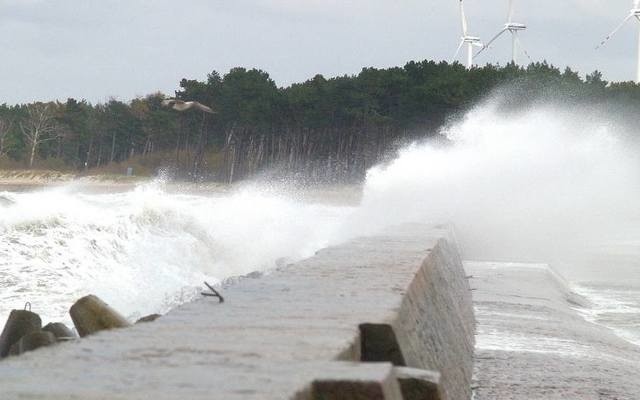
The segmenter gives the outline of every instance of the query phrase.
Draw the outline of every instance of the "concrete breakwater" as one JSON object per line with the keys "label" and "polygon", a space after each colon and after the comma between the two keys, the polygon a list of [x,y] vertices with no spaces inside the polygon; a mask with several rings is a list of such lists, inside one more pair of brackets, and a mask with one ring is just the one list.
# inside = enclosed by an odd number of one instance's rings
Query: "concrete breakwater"
{"label": "concrete breakwater", "polygon": [[313,257],[258,278],[246,278],[224,289],[225,304],[209,298],[183,305],[155,322],[97,334],[82,340],[40,350],[0,362],[0,399],[174,399],[178,398],[199,399],[219,398],[230,399],[468,399],[471,395],[474,342],[474,319],[470,291],[455,243],[448,229],[406,224],[377,236],[358,239],[319,252]]}
{"label": "concrete breakwater", "polygon": [[581,310],[590,308],[589,300],[572,292],[570,286],[551,268],[544,264],[507,263],[503,262],[465,262],[465,268],[474,276],[471,280],[477,321],[477,342],[474,387],[476,400],[509,399],[556,400],[576,399],[587,400],[634,400],[640,398],[640,349],[617,336],[608,328],[588,322],[581,314]]}

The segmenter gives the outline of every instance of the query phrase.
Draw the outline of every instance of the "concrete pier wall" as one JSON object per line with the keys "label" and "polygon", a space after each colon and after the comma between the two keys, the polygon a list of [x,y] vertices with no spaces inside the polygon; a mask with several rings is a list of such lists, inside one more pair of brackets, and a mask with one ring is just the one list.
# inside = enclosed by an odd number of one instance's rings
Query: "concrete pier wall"
{"label": "concrete pier wall", "polygon": [[572,292],[572,288],[548,265],[500,262],[469,262],[464,263],[468,273],[472,275],[473,294],[478,323],[474,389],[476,400],[513,399],[544,400],[635,400],[640,399],[640,348],[620,338],[610,329],[587,321],[579,310],[589,310],[591,306],[589,300]]}
{"label": "concrete pier wall", "polygon": [[471,395],[471,377],[473,369],[474,337],[475,326],[471,293],[455,243],[450,239],[440,239],[416,274],[402,303],[402,307],[394,326],[408,366],[436,370],[441,373],[441,387],[445,398],[454,399],[469,399]]}
{"label": "concrete pier wall", "polygon": [[376,236],[358,239],[320,251],[313,257],[257,278],[246,278],[222,289],[226,301],[220,305],[215,298],[206,298],[180,307],[155,322],[102,333],[0,362],[0,399],[211,399],[390,399],[437,398],[459,400],[470,398],[474,340],[474,320],[469,288],[454,240],[448,229],[419,225],[405,225]]}

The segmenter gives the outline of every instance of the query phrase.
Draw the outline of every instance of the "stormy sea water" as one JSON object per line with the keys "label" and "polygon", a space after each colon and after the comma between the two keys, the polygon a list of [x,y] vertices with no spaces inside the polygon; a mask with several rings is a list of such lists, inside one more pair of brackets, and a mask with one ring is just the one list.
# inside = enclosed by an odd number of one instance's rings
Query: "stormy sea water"
{"label": "stormy sea water", "polygon": [[[569,303],[569,310],[584,321],[606,329],[628,343],[640,345],[640,178],[637,136],[632,127],[596,108],[545,104],[516,112],[502,110],[497,101],[487,101],[443,127],[440,140],[409,145],[393,160],[369,170],[358,201],[336,201],[340,193],[327,200],[319,189],[315,196],[268,182],[250,182],[222,191],[181,191],[160,181],[140,185],[130,190],[94,194],[74,184],[28,191],[0,190],[0,319],[4,320],[11,308],[22,308],[26,301],[47,320],[68,321],[67,310],[77,298],[93,292],[132,319],[150,313],[163,312],[198,295],[203,280],[215,283],[256,271],[265,271],[313,255],[317,250],[353,237],[377,232],[390,225],[416,221],[453,224],[464,258],[482,266],[484,262],[541,264],[559,278],[552,281],[581,300]],[[544,343],[544,350],[576,352],[583,348],[579,342],[551,340]],[[513,348],[527,353],[541,348],[540,337],[520,335]],[[509,338],[494,332],[479,335],[479,346],[507,346]]]}
{"label": "stormy sea water", "polygon": [[5,204],[0,206],[0,318],[5,318],[11,308],[21,308],[26,302],[46,320],[69,321],[68,310],[75,300],[89,293],[98,295],[131,319],[151,313],[162,313],[197,296],[204,280],[215,285],[228,278],[271,269],[280,264],[310,256],[317,250],[328,245],[346,211],[345,207],[306,204],[266,188],[248,187],[239,188],[230,193],[188,194],[169,191],[163,181],[142,184],[132,190],[109,193],[92,193],[79,185],[15,192],[0,192]]}

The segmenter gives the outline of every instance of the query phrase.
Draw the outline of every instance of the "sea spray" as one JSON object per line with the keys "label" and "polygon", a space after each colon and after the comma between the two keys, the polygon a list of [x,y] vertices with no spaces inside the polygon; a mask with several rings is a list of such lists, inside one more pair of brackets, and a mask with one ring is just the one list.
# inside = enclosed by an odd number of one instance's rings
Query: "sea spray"
{"label": "sea spray", "polygon": [[640,223],[640,158],[630,132],[620,128],[607,118],[587,113],[585,109],[548,105],[509,114],[503,112],[493,103],[489,102],[472,110],[460,120],[441,130],[449,144],[427,142],[406,147],[393,162],[373,168],[368,173],[361,206],[352,217],[353,231],[365,228],[374,231],[388,224],[409,221],[451,222],[455,225],[465,256],[476,259],[530,261],[548,262],[552,259],[579,256],[593,243],[622,239]]}
{"label": "sea spray", "polygon": [[19,308],[29,300],[45,319],[68,320],[67,309],[74,301],[88,293],[93,293],[104,299],[131,319],[153,312],[164,312],[175,305],[192,299],[204,279],[214,282],[230,277],[273,268],[280,262],[293,261],[310,256],[317,250],[327,245],[346,209],[319,205],[304,205],[289,198],[250,187],[243,187],[230,192],[205,195],[167,193],[161,182],[141,185],[132,191],[108,194],[90,194],[79,191],[74,185],[25,193],[7,193],[15,203],[0,210],[0,318],[6,316],[11,308]]}
{"label": "sea spray", "polygon": [[441,133],[449,143],[440,140],[414,144],[402,150],[397,158],[390,163],[373,168],[368,173],[361,206],[349,217],[345,237],[365,232],[379,232],[390,223],[417,221],[436,223],[447,221],[454,225],[464,258],[471,260],[546,262],[570,281],[575,289],[591,301],[592,308],[579,310],[589,320],[611,328],[623,338],[634,343],[640,343],[640,182],[640,163],[637,128],[603,112],[601,108],[547,104],[507,112],[495,101],[489,101],[444,128]]}

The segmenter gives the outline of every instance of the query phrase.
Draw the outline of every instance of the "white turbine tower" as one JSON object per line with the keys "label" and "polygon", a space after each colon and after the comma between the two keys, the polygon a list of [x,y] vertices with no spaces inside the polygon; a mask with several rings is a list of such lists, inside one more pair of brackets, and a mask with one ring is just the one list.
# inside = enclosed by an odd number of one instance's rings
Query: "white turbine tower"
{"label": "white turbine tower", "polygon": [[531,60],[531,58],[524,48],[519,38],[519,32],[528,29],[525,24],[514,22],[514,0],[509,0],[507,21],[502,29],[485,45],[483,47],[476,55],[477,56],[487,49],[500,37],[508,31],[512,37],[512,62],[517,65],[517,60],[519,48],[522,48],[523,53]]}
{"label": "white turbine tower", "polygon": [[[640,0],[634,0],[633,8],[627,16],[596,48],[597,49],[603,46],[632,18],[635,17],[638,22],[640,22]],[[640,33],[639,31],[638,47],[637,64],[637,68],[636,83],[640,83]]]}
{"label": "white turbine tower", "polygon": [[468,33],[468,25],[464,8],[463,0],[459,0],[460,8],[462,31],[462,36],[461,41],[455,53],[454,58],[455,60],[457,58],[462,48],[466,43],[467,47],[467,68],[470,69],[473,65],[473,47],[483,47],[479,37],[471,36]]}

